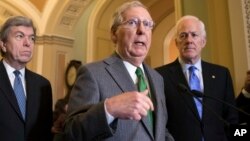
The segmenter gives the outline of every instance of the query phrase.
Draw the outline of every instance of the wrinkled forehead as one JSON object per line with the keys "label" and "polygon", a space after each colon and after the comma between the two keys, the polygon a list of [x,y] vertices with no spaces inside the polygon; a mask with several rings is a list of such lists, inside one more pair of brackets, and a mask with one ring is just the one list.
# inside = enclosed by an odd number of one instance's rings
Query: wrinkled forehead
{"label": "wrinkled forehead", "polygon": [[186,19],[188,20],[182,20],[184,21],[180,22],[177,28],[178,33],[183,32],[201,32],[202,29],[201,28],[199,21],[191,19]]}
{"label": "wrinkled forehead", "polygon": [[10,32],[12,33],[16,33],[19,32],[24,33],[28,35],[34,35],[34,31],[33,27],[27,26],[13,26],[10,28]]}

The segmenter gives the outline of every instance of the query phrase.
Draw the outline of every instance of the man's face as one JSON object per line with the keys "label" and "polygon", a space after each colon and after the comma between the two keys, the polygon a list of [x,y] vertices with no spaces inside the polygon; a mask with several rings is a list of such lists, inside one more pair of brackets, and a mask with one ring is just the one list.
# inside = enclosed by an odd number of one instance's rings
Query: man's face
{"label": "man's face", "polygon": [[34,32],[32,27],[20,26],[14,26],[13,28],[12,26],[8,35],[7,41],[1,45],[2,49],[6,52],[5,58],[8,63],[12,65],[24,65],[30,61],[32,57],[33,53],[33,50],[35,41],[35,37]]}
{"label": "man's face", "polygon": [[180,54],[181,59],[187,63],[195,63],[201,56],[201,52],[203,48],[204,48],[206,43],[206,39],[205,36],[202,35],[200,26],[199,25],[198,21],[196,21],[192,19],[188,19],[184,21],[183,21],[179,27],[177,31],[178,31],[178,34],[176,40],[176,44]]}
{"label": "man's face", "polygon": [[125,11],[123,15],[123,21],[116,31],[113,36],[113,40],[116,44],[117,50],[123,59],[135,65],[138,65],[142,63],[148,52],[151,44],[151,37],[153,25],[153,22],[151,17],[147,10],[141,7],[134,7]]}

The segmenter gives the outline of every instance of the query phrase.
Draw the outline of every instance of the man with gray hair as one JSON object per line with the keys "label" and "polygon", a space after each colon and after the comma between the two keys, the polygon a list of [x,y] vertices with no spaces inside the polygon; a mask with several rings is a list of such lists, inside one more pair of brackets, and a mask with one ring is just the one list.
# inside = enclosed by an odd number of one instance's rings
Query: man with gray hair
{"label": "man with gray hair", "polygon": [[177,22],[175,27],[176,31],[175,38],[176,45],[179,51],[179,57],[173,62],[155,69],[163,76],[165,84],[165,89],[166,103],[169,115],[169,120],[167,126],[176,141],[227,141],[227,130],[225,130],[225,126],[232,124],[236,124],[238,121],[237,111],[213,99],[205,97],[199,98],[191,95],[191,93],[202,94],[216,98],[231,104],[235,106],[234,93],[231,77],[228,69],[224,67],[206,62],[201,59],[201,52],[206,44],[206,33],[204,23],[196,17],[187,15],[181,18]]}
{"label": "man with gray hair", "polygon": [[52,121],[52,91],[50,82],[45,78],[40,75],[33,72],[26,68],[26,64],[32,59],[34,46],[36,37],[36,30],[31,19],[21,16],[10,17],[2,26],[0,32],[0,42],[1,54],[3,58],[0,62],[0,114],[1,112],[0,121],[0,141],[51,141],[52,137],[51,133]]}
{"label": "man with gray hair", "polygon": [[78,72],[76,83],[72,90],[68,106],[69,117],[66,121],[65,131],[70,141],[93,141],[91,140],[105,141],[172,141],[173,139],[166,128],[167,118],[167,109],[165,103],[163,79],[157,72],[143,62],[150,48],[152,31],[154,23],[147,9],[138,1],[134,1],[123,4],[114,14],[111,30],[111,38],[115,46],[116,52],[108,58],[98,62],[91,63],[81,67]]}

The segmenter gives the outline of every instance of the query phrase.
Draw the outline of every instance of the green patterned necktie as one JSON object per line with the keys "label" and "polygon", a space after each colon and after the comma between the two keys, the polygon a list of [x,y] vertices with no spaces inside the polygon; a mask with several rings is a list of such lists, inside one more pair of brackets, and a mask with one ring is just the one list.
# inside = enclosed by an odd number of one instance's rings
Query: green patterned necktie
{"label": "green patterned necktie", "polygon": [[[142,69],[139,67],[137,67],[136,72],[135,72],[138,78],[138,82],[137,84],[139,93],[140,92],[145,91],[147,88],[147,83],[146,83],[144,75]],[[153,128],[153,114],[152,110],[148,110],[148,112],[147,116],[151,125],[152,130]],[[148,95],[151,99],[151,96],[150,91]]]}

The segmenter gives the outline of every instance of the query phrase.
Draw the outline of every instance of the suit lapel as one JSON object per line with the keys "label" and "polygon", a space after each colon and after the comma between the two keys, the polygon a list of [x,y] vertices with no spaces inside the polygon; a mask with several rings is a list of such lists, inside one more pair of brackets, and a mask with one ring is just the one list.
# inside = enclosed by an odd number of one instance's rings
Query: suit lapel
{"label": "suit lapel", "polygon": [[136,88],[134,84],[132,79],[129,74],[121,59],[120,59],[118,55],[116,55],[116,54],[111,57],[103,61],[109,65],[106,68],[106,69],[110,75],[114,80],[123,92],[129,91],[133,91],[137,89]]}
{"label": "suit lapel", "polygon": [[212,94],[213,88],[213,79],[215,79],[216,75],[217,74],[212,74],[210,69],[205,62],[202,61],[202,72],[203,78],[204,90],[204,94],[209,95],[211,92]]}
{"label": "suit lapel", "polygon": [[16,112],[20,119],[23,121],[22,115],[21,114],[21,110],[20,112],[19,107],[15,96],[14,91],[11,85],[9,78],[7,74],[7,72],[4,66],[2,60],[0,63],[0,88],[2,92],[1,92],[6,98],[9,102],[11,106]]}
{"label": "suit lapel", "polygon": [[[32,75],[29,70],[26,69],[25,75],[26,83],[26,91],[27,99],[26,110],[27,108],[26,113],[26,119],[27,125],[28,123],[31,119],[29,118],[33,117],[29,115],[36,113],[38,111],[37,104],[38,100],[37,102],[36,97],[38,93],[36,89],[36,87],[33,82],[37,81],[32,76]],[[33,93],[36,92],[36,94]]]}
{"label": "suit lapel", "polygon": [[136,88],[134,84],[133,85],[133,81],[129,75],[124,65],[122,64],[117,63],[112,65],[111,65],[107,67],[106,66],[106,70],[110,73],[111,77],[113,77],[113,78],[116,83],[120,88],[123,92],[129,91],[133,91],[137,89]]}
{"label": "suit lapel", "polygon": [[[158,107],[161,102],[160,101],[159,97],[156,96],[157,92],[157,86],[154,84],[158,84],[158,82],[154,82],[157,80],[153,79],[153,78],[151,74],[150,70],[148,66],[144,64],[144,70],[146,74],[150,88],[150,92],[152,97],[151,99],[155,107]],[[150,123],[147,117],[144,117],[142,120],[142,121],[146,128],[149,133],[154,140],[154,134],[152,129],[151,131]],[[155,111],[153,113],[154,121],[154,125],[153,129],[156,130],[157,125],[156,124],[158,123],[157,118],[161,118],[158,116],[160,115],[156,116],[159,111],[158,112],[158,108],[155,108]]]}
{"label": "suit lapel", "polygon": [[[214,79],[216,79],[216,74],[213,73],[213,71],[211,71],[211,67],[209,67],[207,63],[203,61],[202,62],[202,72],[203,78],[204,92],[202,92],[206,95],[216,94],[216,92],[214,92],[214,88],[216,88],[212,86],[216,85],[214,83]],[[208,105],[208,106],[214,103],[208,102],[210,101],[206,99],[206,97],[203,98],[203,103],[204,105]],[[209,116],[205,116],[210,113],[209,112],[208,110],[203,110],[203,120],[207,120],[205,119]]]}

